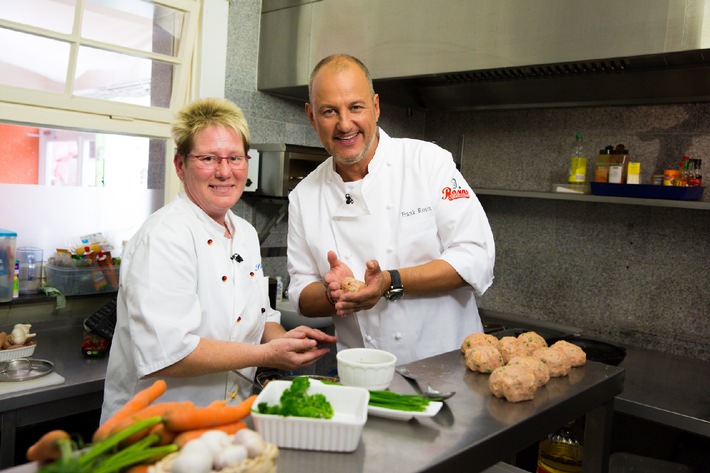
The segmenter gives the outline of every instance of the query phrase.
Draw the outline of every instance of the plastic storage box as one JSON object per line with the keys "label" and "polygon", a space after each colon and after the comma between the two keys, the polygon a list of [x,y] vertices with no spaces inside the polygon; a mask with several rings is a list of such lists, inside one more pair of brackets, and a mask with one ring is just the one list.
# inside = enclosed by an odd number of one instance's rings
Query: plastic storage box
{"label": "plastic storage box", "polygon": [[80,295],[93,294],[107,292],[114,292],[118,290],[119,266],[101,267],[85,267],[78,268],[62,267],[51,264],[46,264],[46,270],[47,286],[53,287],[60,291],[63,295]]}
{"label": "plastic storage box", "polygon": [[281,395],[291,385],[291,381],[270,381],[254,402],[251,414],[256,429],[265,440],[280,447],[307,450],[349,452],[354,451],[359,443],[363,427],[366,422],[368,413],[369,391],[364,388],[325,384],[311,378],[308,394],[323,393],[333,408],[334,414],[331,419],[321,419],[297,417],[286,417],[278,415],[261,414],[256,411],[258,404],[264,402],[270,405],[279,404]]}
{"label": "plastic storage box", "polygon": [[14,271],[17,233],[13,231],[4,229],[0,229],[0,302],[9,302],[13,300]]}

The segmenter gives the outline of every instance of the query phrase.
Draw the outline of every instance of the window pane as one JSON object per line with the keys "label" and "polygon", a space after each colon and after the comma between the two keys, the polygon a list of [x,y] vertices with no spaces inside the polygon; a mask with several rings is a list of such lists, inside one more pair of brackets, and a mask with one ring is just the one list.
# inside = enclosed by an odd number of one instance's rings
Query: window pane
{"label": "window pane", "polygon": [[[173,66],[157,61],[86,47],[81,47],[79,51],[74,89],[75,95],[133,104],[168,108],[172,88]],[[153,100],[151,100],[151,90],[155,88]]]}
{"label": "window pane", "polygon": [[33,35],[0,28],[0,45],[14,45],[10,47],[0,47],[0,84],[58,93],[64,93],[70,50],[70,44]]}
{"label": "window pane", "polygon": [[0,184],[36,184],[58,187],[93,187],[127,189],[164,189],[164,181],[166,140],[84,131],[5,124],[0,124],[0,140],[6,145],[0,149],[0,168],[4,169],[0,176]]}
{"label": "window pane", "polygon": [[139,0],[108,1],[104,0],[87,0],[82,23],[82,37],[143,51],[152,52],[175,56],[178,49],[184,18],[184,13],[167,7]]}
{"label": "window pane", "polygon": [[75,0],[30,0],[12,1],[4,0],[1,2],[0,14],[0,18],[24,24],[67,34],[71,33],[73,24],[75,5]]}

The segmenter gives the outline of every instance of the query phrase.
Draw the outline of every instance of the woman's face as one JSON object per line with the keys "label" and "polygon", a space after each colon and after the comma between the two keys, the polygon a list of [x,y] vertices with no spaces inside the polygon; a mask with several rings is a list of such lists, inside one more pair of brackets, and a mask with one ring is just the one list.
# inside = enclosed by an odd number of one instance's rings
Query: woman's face
{"label": "woman's face", "polygon": [[233,169],[226,160],[221,160],[215,169],[205,169],[200,167],[197,159],[191,156],[202,155],[208,155],[224,157],[234,155],[246,155],[241,136],[234,130],[220,125],[212,125],[194,135],[194,144],[190,155],[184,159],[177,154],[174,159],[174,163],[178,177],[183,181],[184,189],[187,196],[197,205],[220,224],[224,224],[226,212],[240,199],[245,187],[248,171],[248,164],[239,169]]}

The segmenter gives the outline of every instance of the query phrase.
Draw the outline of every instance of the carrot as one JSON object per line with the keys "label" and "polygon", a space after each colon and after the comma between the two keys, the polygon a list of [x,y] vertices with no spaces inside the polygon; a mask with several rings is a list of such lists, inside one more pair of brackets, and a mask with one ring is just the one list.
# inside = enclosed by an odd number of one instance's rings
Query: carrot
{"label": "carrot", "polygon": [[59,458],[62,456],[62,443],[71,445],[70,435],[66,431],[60,430],[54,430],[45,434],[34,444],[28,448],[26,455],[28,461],[36,461],[42,463],[50,462]]}
{"label": "carrot", "polygon": [[156,445],[167,445],[172,443],[176,436],[176,433],[168,429],[163,422],[157,424],[150,430],[150,434],[154,434],[158,435],[159,439]]}
{"label": "carrot", "polygon": [[155,381],[152,385],[138,392],[123,406],[117,411],[97,429],[93,436],[92,441],[95,442],[105,439],[112,432],[115,425],[123,419],[147,407],[152,403],[166,391],[167,385],[164,380],[160,379]]}
{"label": "carrot", "polygon": [[[189,401],[173,402],[168,402],[152,404],[141,410],[123,419],[116,424],[109,435],[117,432],[129,426],[137,421],[157,416],[163,417],[169,410],[194,407],[193,403]],[[145,429],[137,432],[124,440],[121,444],[122,448],[134,443],[143,438],[163,423],[155,425],[152,429]],[[164,437],[161,434],[161,439]]]}
{"label": "carrot", "polygon": [[137,421],[156,416],[163,416],[171,410],[194,407],[194,404],[190,401],[170,401],[172,402],[154,403],[126,417],[115,423],[109,434],[119,431]]}
{"label": "carrot", "polygon": [[221,407],[226,405],[229,401],[229,399],[225,399],[223,400],[216,400],[214,401],[206,407]]}
{"label": "carrot", "polygon": [[166,413],[164,417],[164,422],[169,430],[176,432],[181,432],[206,428],[212,428],[217,426],[236,422],[248,416],[252,406],[257,396],[253,395],[235,406],[218,406],[196,407],[189,409],[173,410]]}
{"label": "carrot", "polygon": [[190,441],[199,438],[205,433],[212,430],[219,430],[231,435],[248,426],[245,422],[241,420],[233,423],[225,424],[210,428],[206,428],[184,431],[175,436],[173,443],[181,448]]}

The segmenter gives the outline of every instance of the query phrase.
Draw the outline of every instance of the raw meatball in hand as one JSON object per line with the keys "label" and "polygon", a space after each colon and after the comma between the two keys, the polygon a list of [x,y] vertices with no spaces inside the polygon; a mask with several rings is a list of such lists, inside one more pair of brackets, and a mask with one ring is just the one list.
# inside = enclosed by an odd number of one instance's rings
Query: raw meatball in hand
{"label": "raw meatball in hand", "polygon": [[366,283],[351,277],[345,277],[341,282],[341,289],[346,292],[356,292],[362,289],[366,286]]}

